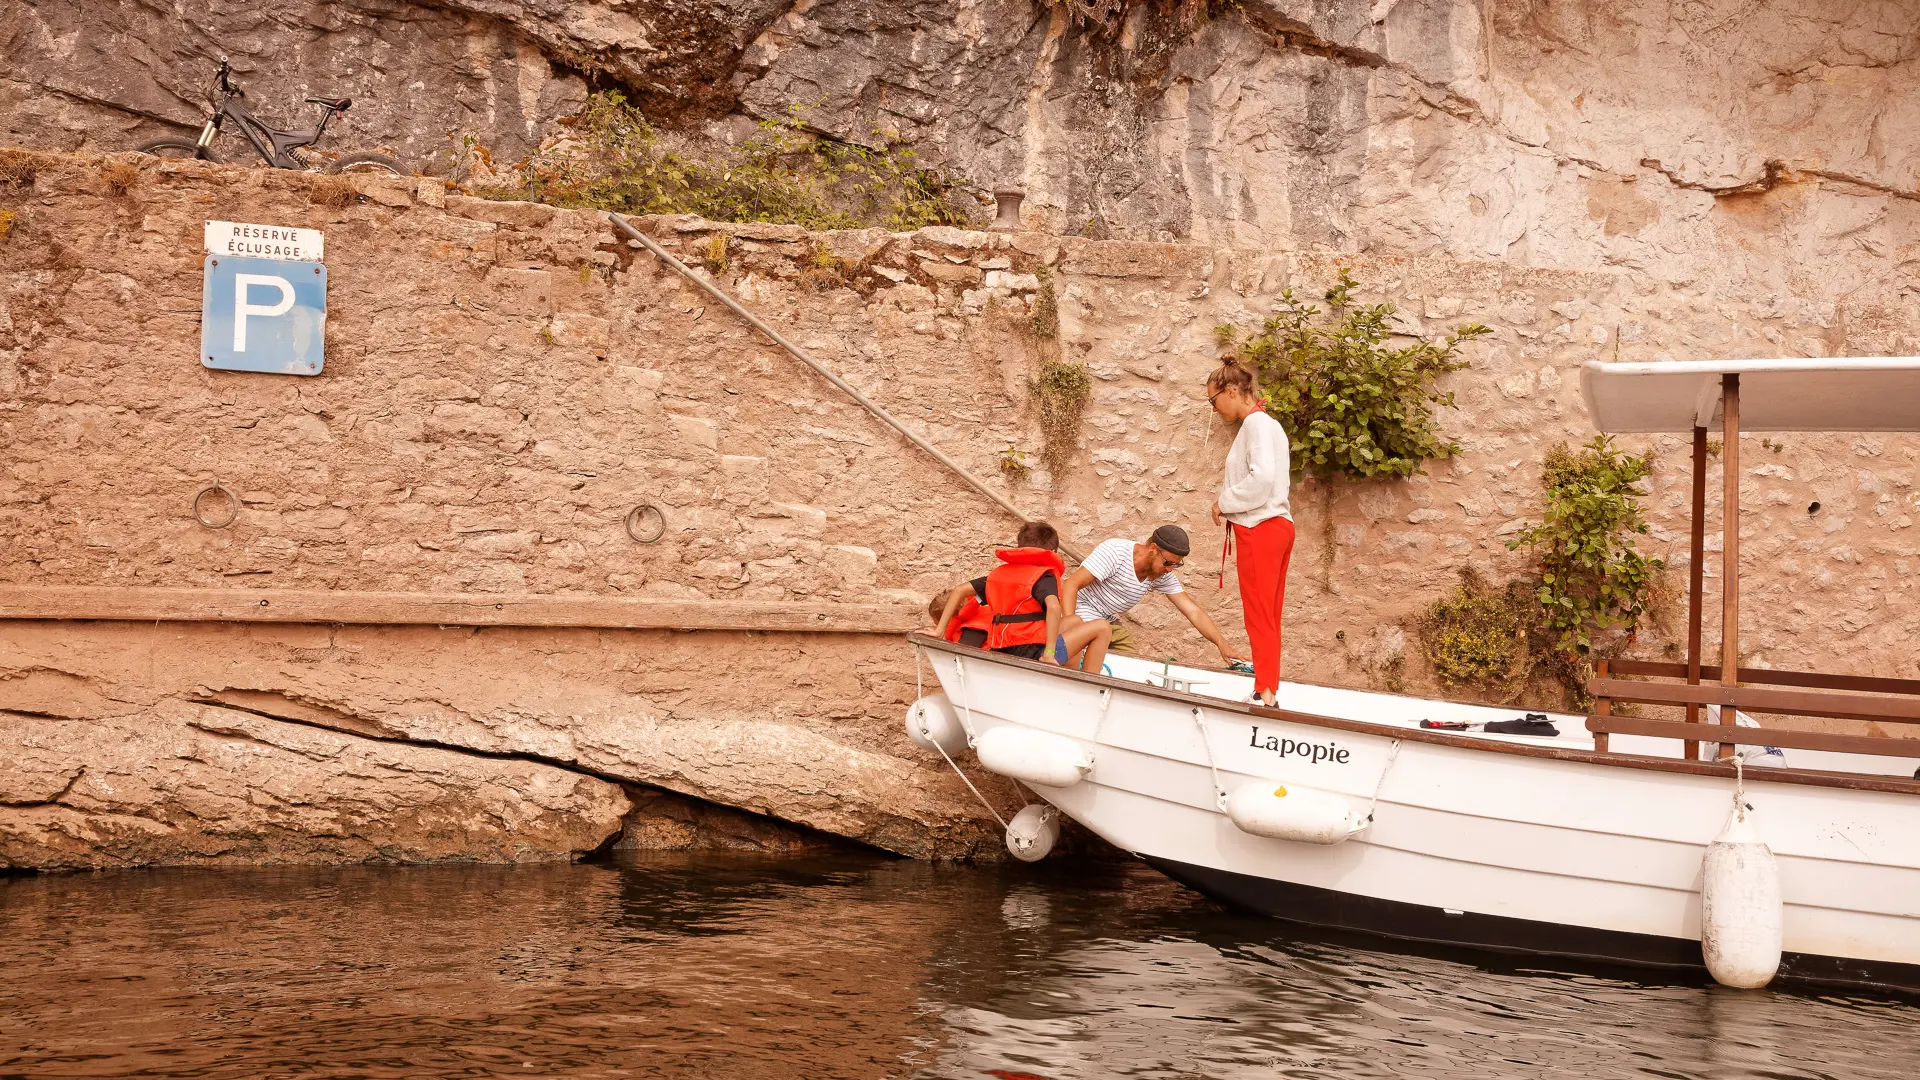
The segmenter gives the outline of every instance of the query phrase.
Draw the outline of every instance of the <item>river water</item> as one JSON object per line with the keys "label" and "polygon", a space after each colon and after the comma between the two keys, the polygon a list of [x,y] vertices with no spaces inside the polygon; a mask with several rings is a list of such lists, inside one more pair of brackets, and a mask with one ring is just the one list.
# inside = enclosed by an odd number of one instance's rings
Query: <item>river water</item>
{"label": "river water", "polygon": [[121,872],[0,879],[0,1077],[811,1077],[1045,1078],[1141,1077],[1913,1077],[1920,1074],[1920,1008],[1909,1002],[1806,993],[1732,992],[1693,982],[1637,981],[1623,974],[1550,972],[1386,952],[1228,913],[1138,864],[1086,862],[963,868],[841,853],[803,859],[647,855],[588,865]]}

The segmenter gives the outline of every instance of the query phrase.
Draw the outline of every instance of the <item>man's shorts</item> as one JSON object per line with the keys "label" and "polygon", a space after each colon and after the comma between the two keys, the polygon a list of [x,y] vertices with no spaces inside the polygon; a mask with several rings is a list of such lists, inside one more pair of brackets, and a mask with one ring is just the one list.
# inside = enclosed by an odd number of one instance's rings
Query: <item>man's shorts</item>
{"label": "man's shorts", "polygon": [[1108,651],[1127,654],[1135,654],[1136,650],[1129,630],[1117,620],[1110,620],[1112,632]]}

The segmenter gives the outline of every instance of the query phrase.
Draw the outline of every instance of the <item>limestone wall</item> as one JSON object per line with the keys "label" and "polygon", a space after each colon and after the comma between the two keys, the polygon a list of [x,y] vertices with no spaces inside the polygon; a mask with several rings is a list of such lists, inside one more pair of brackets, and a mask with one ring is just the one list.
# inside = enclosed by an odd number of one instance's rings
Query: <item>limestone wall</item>
{"label": "limestone wall", "polygon": [[[363,178],[346,206],[308,176],[148,160],[124,193],[105,184],[100,158],[52,158],[0,193],[13,230],[0,244],[0,584],[338,589],[908,605],[984,568],[1015,522],[590,213],[460,198],[436,182]],[[1200,394],[1216,324],[1256,325],[1284,286],[1312,296],[1344,265],[1422,335],[1473,319],[1496,328],[1450,381],[1461,406],[1444,421],[1465,452],[1407,483],[1298,485],[1299,533],[1285,621],[1288,677],[1360,685],[1397,676],[1425,685],[1405,626],[1470,564],[1501,580],[1524,566],[1504,542],[1538,511],[1540,457],[1551,444],[1590,437],[1575,377],[1582,360],[1881,353],[1917,338],[1897,281],[1870,293],[1654,282],[1626,271],[1562,270],[1459,260],[957,232],[806,234],[796,228],[660,219],[643,225],[693,262],[726,251],[717,279],[855,385],[1082,546],[1177,520],[1195,532],[1192,592],[1239,639],[1233,575],[1221,591],[1207,567],[1220,537],[1204,517],[1229,440]],[[915,691],[912,658],[896,635],[575,630],[198,626],[0,622],[0,721],[15,741],[61,731],[0,801],[77,807],[67,832],[112,848],[110,821],[142,815],[108,796],[115,765],[71,733],[198,724],[187,706],[518,760],[603,783],[646,784],[910,853],[955,855],[996,845],[991,824],[954,779],[901,736],[897,719]],[[1747,660],[1887,675],[1916,675],[1914,439],[1793,436],[1746,440],[1744,560]],[[197,363],[201,223],[210,217],[325,229],[330,285],[327,371],[316,379],[210,372]],[[1058,291],[1061,348],[1097,376],[1080,443],[1067,468],[1014,480],[997,469],[1009,446],[1037,463],[1040,438],[1025,388],[1040,350],[1027,325],[1042,266]],[[1660,439],[1651,501],[1655,551],[1685,564],[1686,447]],[[1146,651],[1204,661],[1211,651],[1158,601],[1140,610]],[[243,499],[233,527],[210,531],[189,516],[194,493],[216,479]],[[620,520],[639,501],[662,506],[670,528],[661,544],[633,544]],[[1655,657],[1679,634],[1670,612],[1638,644]],[[18,865],[53,864],[16,839],[3,857]],[[1913,236],[1910,202],[1886,210]]]}

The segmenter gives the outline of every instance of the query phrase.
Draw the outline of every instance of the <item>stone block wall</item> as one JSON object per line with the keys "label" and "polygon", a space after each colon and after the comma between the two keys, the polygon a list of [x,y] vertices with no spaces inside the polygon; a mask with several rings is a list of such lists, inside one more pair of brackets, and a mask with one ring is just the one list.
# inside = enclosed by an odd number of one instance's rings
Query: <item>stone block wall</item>
{"label": "stone block wall", "polygon": [[[628,596],[672,601],[915,602],[985,568],[1017,522],[590,212],[463,198],[437,182],[358,177],[348,199],[309,176],[147,160],[124,192],[105,183],[100,158],[48,157],[0,196],[14,223],[0,246],[0,583]],[[1345,266],[1410,334],[1437,334],[1470,319],[1494,327],[1448,384],[1461,405],[1443,421],[1464,452],[1407,482],[1297,484],[1299,536],[1285,622],[1288,677],[1340,684],[1425,683],[1408,626],[1471,565],[1498,581],[1525,570],[1505,541],[1538,514],[1541,455],[1591,435],[1576,385],[1584,360],[1877,353],[1920,335],[1912,309],[1866,294],[1676,286],[1617,272],[1520,267],[1443,258],[1107,241],[939,229],[827,233],[666,217],[639,224],[910,426],[1082,547],[1175,520],[1196,536],[1190,590],[1238,640],[1236,586],[1216,587],[1209,563],[1220,536],[1205,520],[1230,436],[1203,403],[1216,325],[1257,326],[1285,287],[1313,297]],[[892,635],[181,626],[0,623],[0,708],[7,724],[187,724],[186,703],[420,745],[518,757],[605,783],[640,783],[924,856],[990,850],[991,823],[950,774],[904,740],[897,719],[915,691],[911,653]],[[1750,663],[1915,676],[1916,440],[1903,437],[1789,436],[1746,440],[1745,641]],[[330,282],[327,371],[313,379],[207,371],[197,363],[201,222],[214,218],[324,229]],[[1060,350],[1095,376],[1078,443],[1064,468],[1016,478],[998,467],[1008,448],[1039,462],[1040,434],[1026,387],[1043,354],[1030,325],[1043,267],[1057,296]],[[1656,451],[1650,549],[1684,567],[1688,452],[1679,439],[1627,440]],[[1211,652],[1162,601],[1139,610],[1144,651],[1204,662]],[[205,529],[189,513],[195,493],[217,480],[242,501],[231,528]],[[23,691],[49,672],[111,708],[78,710]],[[634,544],[621,522],[641,502],[662,508],[668,528],[659,544]],[[1670,604],[1637,646],[1660,656],[1683,632]],[[99,815],[128,813],[91,789],[87,772],[60,799]],[[58,791],[71,771],[53,757],[20,787]]]}

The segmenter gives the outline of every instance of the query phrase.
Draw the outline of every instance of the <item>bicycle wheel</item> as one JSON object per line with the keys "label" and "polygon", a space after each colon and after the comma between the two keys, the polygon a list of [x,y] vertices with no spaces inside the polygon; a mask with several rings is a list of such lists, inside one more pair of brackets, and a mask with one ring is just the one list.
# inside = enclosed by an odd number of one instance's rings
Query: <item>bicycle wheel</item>
{"label": "bicycle wheel", "polygon": [[357,152],[342,155],[330,163],[326,170],[331,173],[353,172],[358,173],[386,173],[399,176],[409,176],[413,174],[397,158],[376,152]]}
{"label": "bicycle wheel", "polygon": [[209,147],[203,148],[193,141],[177,138],[161,138],[142,143],[133,148],[137,152],[172,159],[191,159],[196,158],[215,163],[224,163],[224,159]]}

